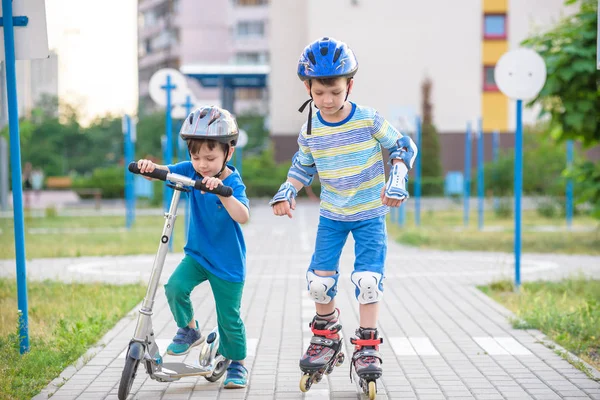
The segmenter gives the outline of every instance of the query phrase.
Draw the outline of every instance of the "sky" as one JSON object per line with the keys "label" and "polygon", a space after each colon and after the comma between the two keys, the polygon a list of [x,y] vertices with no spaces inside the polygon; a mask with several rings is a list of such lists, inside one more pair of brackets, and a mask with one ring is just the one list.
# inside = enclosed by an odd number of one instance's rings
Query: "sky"
{"label": "sky", "polygon": [[136,112],[138,95],[137,80],[137,0],[45,0],[49,47],[58,53],[59,61],[59,97],[70,102],[80,103],[84,123],[94,117],[108,113],[119,114]]}

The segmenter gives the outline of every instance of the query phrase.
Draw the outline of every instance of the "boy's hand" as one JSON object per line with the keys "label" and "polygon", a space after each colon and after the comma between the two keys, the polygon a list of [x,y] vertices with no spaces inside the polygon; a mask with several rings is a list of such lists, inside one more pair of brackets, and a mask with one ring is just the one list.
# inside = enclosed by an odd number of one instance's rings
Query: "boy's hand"
{"label": "boy's hand", "polygon": [[[213,177],[204,177],[202,181],[202,182],[208,189],[212,190],[219,186],[222,182],[219,178]],[[201,191],[202,194],[205,194],[205,191]]]}
{"label": "boy's hand", "polygon": [[291,202],[285,201],[281,201],[277,203],[274,204],[272,208],[273,208],[274,215],[281,216],[287,215],[290,218],[292,218],[292,210],[295,210],[296,203],[295,199],[292,199]]}
{"label": "boy's hand", "polygon": [[278,216],[288,215],[289,218],[292,218],[291,210],[295,210],[296,203],[295,199],[297,194],[297,190],[289,181],[282,184],[277,192],[273,198],[269,203],[273,208],[273,213]]}
{"label": "boy's hand", "polygon": [[380,195],[381,199],[383,205],[387,205],[389,207],[398,207],[408,198],[404,198],[400,200],[398,199],[390,198],[386,196],[385,195],[385,187],[383,187]]}
{"label": "boy's hand", "polygon": [[[140,159],[138,162],[138,168],[140,169],[140,173],[149,173],[155,170],[155,164],[150,160],[144,159]],[[144,178],[151,181],[155,179],[142,175]]]}

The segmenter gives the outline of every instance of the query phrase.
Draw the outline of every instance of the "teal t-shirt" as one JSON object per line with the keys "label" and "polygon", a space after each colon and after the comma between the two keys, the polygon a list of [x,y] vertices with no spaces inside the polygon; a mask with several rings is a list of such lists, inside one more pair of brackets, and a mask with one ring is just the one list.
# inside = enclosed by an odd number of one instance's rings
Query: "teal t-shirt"
{"label": "teal t-shirt", "polygon": [[[210,193],[201,194],[199,190],[192,189],[188,194],[190,201],[190,217],[188,234],[184,252],[193,258],[211,273],[224,280],[231,282],[243,282],[245,278],[246,266],[246,248],[241,226],[238,222],[233,220],[221,202],[218,196]],[[232,172],[222,183],[232,188],[234,197],[249,208],[249,201],[246,195],[245,186],[238,171],[234,167],[227,165]],[[189,160],[168,166],[170,172],[194,179],[200,179]]]}

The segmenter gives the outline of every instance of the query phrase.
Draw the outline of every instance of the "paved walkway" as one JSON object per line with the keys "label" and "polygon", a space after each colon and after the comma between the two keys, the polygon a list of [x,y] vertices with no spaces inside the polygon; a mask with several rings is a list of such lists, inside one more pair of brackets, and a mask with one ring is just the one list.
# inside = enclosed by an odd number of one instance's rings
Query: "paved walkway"
{"label": "paved walkway", "polygon": [[[491,253],[426,251],[403,247],[390,240],[384,301],[381,308],[380,329],[385,341],[381,348],[384,359],[384,377],[379,382],[378,399],[600,399],[600,383],[574,367],[545,345],[543,335],[539,331],[514,330],[506,319],[512,314],[476,290],[475,285],[512,276],[513,259],[511,254]],[[349,381],[349,362],[345,363],[304,395],[298,389],[300,374],[297,363],[310,337],[308,322],[313,316],[314,306],[306,296],[304,274],[311,256],[318,217],[317,205],[305,203],[298,207],[294,219],[271,217],[269,207],[254,205],[251,223],[244,228],[248,247],[248,276],[243,299],[243,316],[247,330],[249,356],[250,384],[245,390],[226,390],[201,378],[185,378],[170,384],[151,381],[141,367],[133,386],[131,399],[342,399],[364,398],[357,386]],[[37,398],[47,398],[53,392],[52,400],[81,399],[117,399],[118,384],[124,362],[124,352],[135,328],[137,308],[115,326],[88,355],[88,363],[69,368]],[[33,260],[27,263],[29,279],[59,279],[68,281],[147,282],[154,256],[115,257]],[[600,257],[545,255],[525,255],[522,262],[523,280],[540,278],[555,279],[579,273],[600,277]],[[336,300],[340,308],[347,355],[352,352],[349,340],[358,324],[357,306],[349,277],[352,267],[353,247],[351,237],[342,256],[342,275]],[[164,351],[176,329],[164,297],[164,292],[159,289],[153,322],[160,349]],[[205,333],[215,325],[214,305],[208,285],[201,285],[192,295],[198,319]],[[183,255],[169,254],[162,278],[164,282]],[[0,265],[0,275],[14,275],[14,262],[2,261]],[[199,353],[193,351],[185,358],[193,364]]]}

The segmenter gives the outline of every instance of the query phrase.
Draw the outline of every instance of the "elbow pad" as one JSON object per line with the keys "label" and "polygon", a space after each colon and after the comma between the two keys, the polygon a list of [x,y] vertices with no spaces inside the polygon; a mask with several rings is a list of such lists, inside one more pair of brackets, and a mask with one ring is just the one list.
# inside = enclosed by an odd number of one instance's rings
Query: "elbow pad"
{"label": "elbow pad", "polygon": [[393,159],[399,159],[403,161],[406,166],[409,170],[411,169],[417,156],[418,152],[417,146],[411,138],[407,136],[402,136],[397,142],[397,148],[390,152],[389,163],[391,165]]}
{"label": "elbow pad", "polygon": [[297,180],[306,186],[310,186],[317,171],[315,164],[307,166],[300,163],[297,156],[298,154],[297,152],[292,159],[292,165],[288,173],[287,178],[293,178]]}

